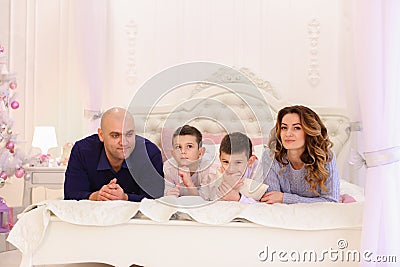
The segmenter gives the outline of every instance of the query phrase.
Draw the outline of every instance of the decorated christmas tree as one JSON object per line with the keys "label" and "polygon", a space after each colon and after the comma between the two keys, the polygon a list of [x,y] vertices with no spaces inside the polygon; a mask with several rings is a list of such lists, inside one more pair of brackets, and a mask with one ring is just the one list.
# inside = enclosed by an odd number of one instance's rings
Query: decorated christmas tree
{"label": "decorated christmas tree", "polygon": [[17,140],[17,135],[13,131],[13,121],[10,115],[10,109],[19,109],[19,103],[16,99],[17,80],[14,73],[9,72],[7,65],[7,58],[5,48],[0,43],[0,187],[3,187],[7,179],[13,176],[20,178],[24,176],[25,172],[24,166],[28,162],[23,151],[16,146]]}

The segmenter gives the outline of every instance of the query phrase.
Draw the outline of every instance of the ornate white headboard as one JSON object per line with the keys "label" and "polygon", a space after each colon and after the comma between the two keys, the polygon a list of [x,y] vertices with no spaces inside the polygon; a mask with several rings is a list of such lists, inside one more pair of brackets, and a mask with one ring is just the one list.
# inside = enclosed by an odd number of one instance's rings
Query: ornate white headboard
{"label": "ornate white headboard", "polygon": [[[243,132],[253,139],[254,144],[266,144],[269,132],[274,125],[274,120],[278,111],[283,107],[295,104],[282,99],[269,82],[257,77],[247,69],[243,68],[239,70],[254,83],[253,85],[229,73],[218,73],[214,76],[215,84],[190,84],[175,88],[160,98],[149,114],[141,114],[137,112],[134,114],[136,122],[138,133],[151,140],[165,150],[171,142],[171,134],[177,127],[187,124],[197,127],[206,137],[211,138],[214,142],[218,142],[226,132],[239,131]],[[347,158],[348,149],[344,149],[349,141],[350,133],[350,120],[341,110],[329,107],[310,107],[318,113],[328,129],[328,133],[331,140],[334,144],[333,148],[338,158],[338,165],[343,165]],[[258,88],[259,93],[254,94],[254,85]],[[240,88],[240,94],[236,93],[235,88]],[[219,85],[221,81],[225,86]]]}

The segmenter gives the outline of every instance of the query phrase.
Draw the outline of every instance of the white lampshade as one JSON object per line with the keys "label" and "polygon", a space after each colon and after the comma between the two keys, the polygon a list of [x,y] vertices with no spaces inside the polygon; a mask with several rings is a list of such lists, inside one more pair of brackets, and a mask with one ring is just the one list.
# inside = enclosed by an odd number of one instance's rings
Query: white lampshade
{"label": "white lampshade", "polygon": [[51,126],[39,126],[35,127],[34,132],[32,143],[32,147],[37,147],[41,149],[42,154],[47,154],[49,149],[49,148],[56,147],[58,146],[57,141],[55,129],[55,127]]}

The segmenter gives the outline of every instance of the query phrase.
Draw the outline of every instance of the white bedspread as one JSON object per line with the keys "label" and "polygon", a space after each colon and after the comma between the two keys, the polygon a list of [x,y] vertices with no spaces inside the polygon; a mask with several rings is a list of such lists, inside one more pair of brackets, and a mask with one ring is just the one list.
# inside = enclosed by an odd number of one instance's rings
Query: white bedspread
{"label": "white bedspread", "polygon": [[[224,224],[238,218],[244,219],[264,226],[288,229],[301,230],[317,230],[341,228],[352,227],[360,227],[362,224],[362,218],[363,202],[357,202],[345,204],[337,203],[301,203],[288,205],[286,204],[280,204],[268,205],[264,203],[244,204],[245,203],[218,201],[208,205],[201,205],[207,203],[200,198],[192,197],[164,197],[159,200],[152,200],[144,199],[140,204],[140,211],[149,218],[155,221],[162,222],[167,222],[173,214],[179,213],[183,213],[190,216],[194,220],[202,223],[211,224]],[[187,208],[196,204],[199,207],[193,208]]]}
{"label": "white bedspread", "polygon": [[89,225],[103,225],[101,226],[113,225],[127,222],[139,211],[139,203],[123,201],[119,201],[99,202],[86,200],[82,201],[52,200],[48,200],[30,206],[24,210],[19,219],[11,231],[7,240],[19,249],[23,253],[33,253],[41,241],[43,237],[51,216],[53,214],[61,220],[74,224]]}
{"label": "white bedspread", "polygon": [[[164,197],[158,200],[145,199],[139,203],[120,201],[99,202],[86,200],[80,201],[54,200],[42,202],[31,206],[26,209],[10,233],[7,240],[15,246],[26,255],[31,255],[39,245],[44,235],[51,216],[54,215],[61,220],[74,224],[100,226],[105,226],[121,224],[129,222],[139,211],[151,220],[163,223],[168,222],[174,214],[183,214],[186,218],[190,217],[197,222],[208,224],[224,224],[238,218],[245,219],[251,222],[270,227],[289,229],[308,230],[316,230],[346,228],[361,227],[362,221],[363,202],[358,202],[346,204],[330,203],[296,204],[289,205],[281,204],[268,205],[264,203],[247,204],[219,201],[205,205],[203,199],[196,197]],[[187,206],[200,205],[202,206],[192,208]]]}

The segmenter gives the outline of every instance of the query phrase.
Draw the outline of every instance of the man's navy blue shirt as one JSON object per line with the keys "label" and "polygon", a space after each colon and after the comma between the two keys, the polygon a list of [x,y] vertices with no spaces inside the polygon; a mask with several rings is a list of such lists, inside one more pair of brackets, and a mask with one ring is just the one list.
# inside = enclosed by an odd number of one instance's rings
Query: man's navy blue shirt
{"label": "man's navy blue shirt", "polygon": [[102,186],[107,184],[114,178],[128,196],[128,200],[133,201],[139,201],[145,198],[157,198],[162,196],[164,192],[164,178],[161,153],[157,146],[145,138],[136,135],[136,141],[134,150],[128,158],[124,161],[121,169],[117,173],[113,170],[107,158],[104,147],[97,134],[94,134],[76,142],[72,149],[65,176],[64,189],[64,198],[77,200],[84,199],[88,199],[93,192],[100,190]]}

